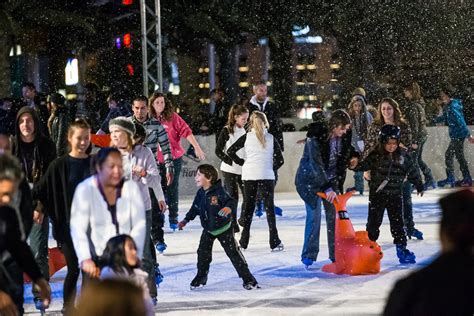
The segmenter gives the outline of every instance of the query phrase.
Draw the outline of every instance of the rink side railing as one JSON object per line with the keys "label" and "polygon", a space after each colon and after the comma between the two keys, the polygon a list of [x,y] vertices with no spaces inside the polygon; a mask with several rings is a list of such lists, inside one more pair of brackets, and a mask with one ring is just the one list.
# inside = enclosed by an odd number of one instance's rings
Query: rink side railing
{"label": "rink side railing", "polygon": [[[295,192],[294,180],[303,149],[303,145],[296,144],[297,140],[305,138],[305,132],[289,132],[284,134],[284,140],[285,148],[284,155],[285,163],[279,171],[279,178],[275,192]],[[423,157],[424,160],[432,170],[436,180],[442,179],[446,177],[445,170],[445,162],[444,155],[449,143],[448,129],[444,126],[436,126],[432,127],[428,127],[428,139],[424,146]],[[192,160],[184,156],[182,171],[180,176],[179,195],[189,197],[194,195],[197,190],[194,183],[194,177],[196,173],[196,168],[200,163]],[[201,163],[210,163],[220,169],[220,160],[215,154],[215,135],[209,136],[195,136],[206,154],[206,160]],[[464,152],[470,168],[471,174],[474,174],[474,144],[471,144],[466,141],[464,147]],[[344,188],[349,187],[353,185],[353,179],[352,172],[348,171]],[[455,162],[455,173],[457,178],[461,177],[458,162],[454,158]],[[183,146],[186,150],[189,146],[186,140],[183,140]],[[469,126],[472,135],[474,135],[474,126]]]}

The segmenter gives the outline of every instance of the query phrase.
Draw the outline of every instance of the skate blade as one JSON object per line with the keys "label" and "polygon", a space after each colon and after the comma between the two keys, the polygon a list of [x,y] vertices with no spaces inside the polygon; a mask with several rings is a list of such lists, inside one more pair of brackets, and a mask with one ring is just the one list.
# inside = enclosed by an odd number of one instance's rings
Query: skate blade
{"label": "skate blade", "polygon": [[190,286],[190,290],[196,290],[204,287],[206,285],[202,285],[202,284],[198,286]]}

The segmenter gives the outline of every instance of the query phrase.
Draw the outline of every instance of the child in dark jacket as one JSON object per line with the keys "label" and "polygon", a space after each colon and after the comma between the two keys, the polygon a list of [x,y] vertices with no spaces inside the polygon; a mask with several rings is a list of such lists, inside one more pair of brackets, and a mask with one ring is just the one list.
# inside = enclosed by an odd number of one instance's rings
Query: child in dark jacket
{"label": "child in dark jacket", "polygon": [[424,186],[418,169],[415,163],[407,152],[402,150],[399,146],[400,140],[400,127],[393,125],[384,125],[381,129],[379,136],[379,146],[368,155],[368,157],[359,163],[355,170],[360,171],[371,170],[371,179],[369,183],[369,201],[368,222],[366,228],[370,240],[375,241],[378,239],[385,209],[387,209],[388,216],[390,221],[390,227],[397,253],[400,263],[415,263],[416,256],[406,248],[407,242],[407,236],[404,228],[403,211],[402,191],[404,179],[408,176],[408,181],[415,185],[419,195],[423,195]]}
{"label": "child in dark jacket", "polygon": [[207,164],[198,166],[195,178],[196,185],[200,188],[198,191],[190,209],[183,220],[177,224],[181,231],[185,225],[199,215],[203,229],[198,250],[197,274],[190,284],[191,289],[203,286],[207,283],[207,277],[212,259],[212,249],[215,239],[218,239],[225,252],[231,261],[239,276],[243,281],[243,287],[248,290],[259,288],[257,281],[251,273],[234,237],[232,227],[232,218],[231,214],[236,207],[236,202],[224,189],[218,177],[218,173],[215,167]]}

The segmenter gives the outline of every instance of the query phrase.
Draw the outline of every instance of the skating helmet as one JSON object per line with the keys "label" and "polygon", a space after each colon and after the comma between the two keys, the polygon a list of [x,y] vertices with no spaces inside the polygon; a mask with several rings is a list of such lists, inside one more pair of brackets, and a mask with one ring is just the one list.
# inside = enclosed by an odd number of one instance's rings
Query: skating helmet
{"label": "skating helmet", "polygon": [[397,140],[398,144],[400,142],[401,132],[400,128],[398,126],[392,125],[387,124],[382,127],[379,134],[379,141],[383,144],[388,142],[388,140],[393,139]]}

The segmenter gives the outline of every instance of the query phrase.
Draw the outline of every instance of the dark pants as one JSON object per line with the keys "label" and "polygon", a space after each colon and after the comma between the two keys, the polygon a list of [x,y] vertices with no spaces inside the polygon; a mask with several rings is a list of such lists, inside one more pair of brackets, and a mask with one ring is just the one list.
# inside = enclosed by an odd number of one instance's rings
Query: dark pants
{"label": "dark pants", "polygon": [[64,281],[63,288],[63,301],[66,308],[74,306],[76,295],[76,287],[80,272],[78,260],[71,237],[69,234],[64,241],[58,242],[61,250],[64,255],[66,261],[67,269],[67,273]]}
{"label": "dark pants", "polygon": [[413,149],[412,154],[412,156],[417,163],[420,169],[424,176],[425,180],[425,182],[429,182],[434,181],[431,170],[424,161],[423,162],[422,156],[424,145],[426,141],[421,142],[423,143],[418,144],[418,145],[417,149]]}
{"label": "dark pants", "polygon": [[[222,171],[222,173],[224,180],[224,187],[231,197],[236,200],[236,205],[238,205],[239,197],[238,191],[240,187],[240,189],[243,195],[243,185],[241,177],[241,175],[226,172]],[[234,228],[237,224],[237,206],[233,211],[232,215],[233,217],[232,219]]]}
{"label": "dark pants", "polygon": [[197,251],[198,257],[197,267],[199,275],[207,275],[209,270],[210,264],[212,260],[212,250],[215,239],[219,241],[226,254],[231,261],[240,278],[242,278],[244,283],[255,281],[254,277],[249,270],[248,265],[238,246],[233,234],[232,229],[229,229],[217,236],[215,236],[204,230],[201,235],[200,243]]}
{"label": "dark pants", "polygon": [[470,177],[470,174],[467,162],[464,156],[464,139],[460,140],[456,139],[451,139],[451,140],[445,154],[446,172],[448,177],[453,176],[454,178],[454,170],[453,159],[455,155],[460,165],[460,169],[464,178]]}
{"label": "dark pants", "polygon": [[271,249],[276,248],[281,242],[278,235],[274,210],[274,180],[243,180],[244,196],[244,203],[241,216],[243,218],[244,226],[241,234],[240,245],[245,249],[247,248],[249,241],[251,225],[258,191],[263,192],[262,197],[267,217],[267,220],[269,228],[269,243]]}
{"label": "dark pants", "polygon": [[379,229],[382,223],[385,209],[387,209],[387,211],[390,223],[390,230],[394,240],[394,244],[406,246],[407,242],[404,226],[404,222],[402,214],[402,210],[403,204],[401,195],[390,195],[370,192],[369,201],[369,205],[368,220],[366,228],[370,240],[375,241],[378,239],[380,233]]}
{"label": "dark pants", "polygon": [[159,164],[160,173],[162,180],[162,185],[163,191],[165,195],[169,211],[169,223],[178,223],[178,212],[179,190],[179,182],[180,174],[182,166],[182,158],[177,159],[173,160],[174,171],[173,180],[170,186],[167,186],[166,182],[166,169],[164,164]]}
{"label": "dark pants", "polygon": [[[8,275],[8,280],[5,275],[3,279],[7,279],[5,285],[6,291],[10,296],[13,302],[16,306],[20,315],[23,315],[24,311],[23,307],[24,299],[24,285],[23,272],[17,262],[10,257],[6,260],[3,264]],[[2,272],[0,269],[0,275]]]}
{"label": "dark pants", "polygon": [[154,245],[158,243],[164,243],[164,233],[163,229],[165,218],[164,213],[160,210],[159,205],[153,190],[149,189],[152,207],[151,218],[152,222],[151,223],[151,227],[150,231],[153,244]]}
{"label": "dark pants", "polygon": [[146,214],[146,219],[145,238],[142,261],[143,266],[143,270],[147,272],[148,276],[147,283],[150,295],[152,298],[157,296],[157,289],[154,277],[154,269],[156,261],[156,256],[157,255],[153,256],[154,248],[152,244],[150,231],[151,227],[152,215],[152,211],[147,209]]}
{"label": "dark pants", "polygon": [[[42,224],[38,224],[34,223],[31,230],[29,237],[30,247],[41,272],[45,279],[49,281],[49,272],[48,249],[49,227],[49,217],[45,216],[43,220]],[[34,285],[32,288],[32,292],[35,298],[39,296],[39,292],[35,289]]]}
{"label": "dark pants", "polygon": [[403,185],[403,214],[404,222],[407,234],[411,235],[414,230],[415,226],[415,224],[413,219],[413,215],[412,192],[412,185],[409,181],[405,181]]}

